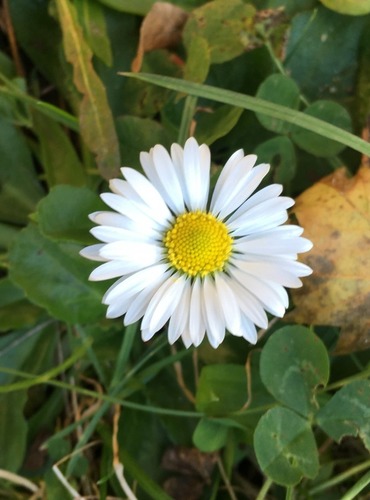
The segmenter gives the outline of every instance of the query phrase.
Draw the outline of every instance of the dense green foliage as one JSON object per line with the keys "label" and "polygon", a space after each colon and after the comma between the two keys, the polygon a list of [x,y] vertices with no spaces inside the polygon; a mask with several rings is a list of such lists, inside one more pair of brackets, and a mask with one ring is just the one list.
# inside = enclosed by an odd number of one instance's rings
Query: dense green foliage
{"label": "dense green foliage", "polygon": [[[130,73],[139,42],[141,22],[154,3],[150,0],[6,0],[3,7],[3,31],[0,42],[0,498],[42,498],[61,500],[79,495],[85,498],[127,498],[127,484],[140,499],[334,499],[366,498],[366,487],[370,482],[370,351],[359,345],[339,355],[335,352],[341,325],[297,325],[288,320],[272,320],[256,346],[250,346],[242,339],[229,336],[216,351],[205,342],[197,349],[185,350],[180,341],[170,348],[165,332],[146,344],[140,338],[140,325],[123,326],[122,320],[107,320],[101,300],[108,284],[87,281],[94,264],[80,257],[78,250],[93,242],[88,215],[104,206],[97,194],[107,190],[107,180],[118,174],[120,165],[140,168],[139,153],[157,144],[183,143],[190,134],[211,146],[215,177],[233,151],[240,148],[273,165],[267,181],[284,184],[284,194],[295,197],[342,165],[355,175],[363,155],[370,155],[370,144],[360,138],[370,115],[370,13],[352,11],[351,1],[340,1],[340,14],[313,0],[212,0],[171,0],[188,14],[177,43],[145,52],[140,73]],[[161,26],[161,14],[151,22],[150,40]]]}

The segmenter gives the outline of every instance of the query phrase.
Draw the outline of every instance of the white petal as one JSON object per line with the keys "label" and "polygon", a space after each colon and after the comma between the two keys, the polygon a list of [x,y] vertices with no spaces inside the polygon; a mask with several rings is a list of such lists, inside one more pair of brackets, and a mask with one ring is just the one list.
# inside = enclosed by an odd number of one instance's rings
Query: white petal
{"label": "white petal", "polygon": [[191,210],[205,210],[208,197],[210,170],[210,157],[209,148],[205,145],[199,146],[196,140],[192,137],[186,141],[184,148],[184,175],[187,193],[187,199],[189,200],[189,204],[188,208]]}
{"label": "white petal", "polygon": [[[259,175],[259,181],[253,189],[244,196],[241,194],[248,189],[248,184],[252,170],[257,158],[255,155],[249,155],[244,157],[230,168],[227,176],[220,176],[217,183],[219,186],[217,192],[217,196],[213,195],[211,203],[211,210],[216,215],[225,210],[225,207],[232,207],[234,198],[238,200],[237,205],[226,213],[229,213],[239,206],[254,190],[258,185],[263,176]],[[263,169],[268,171],[269,166],[265,166]]]}
{"label": "white petal", "polygon": [[191,296],[190,301],[189,324],[189,334],[192,342],[196,347],[200,344],[204,337],[205,333],[205,323],[203,318],[202,305],[202,297],[201,282],[200,278],[195,278],[192,285]]}
{"label": "white petal", "polygon": [[128,200],[121,196],[113,193],[104,193],[100,195],[104,202],[113,209],[135,222],[138,226],[142,225],[148,228],[155,229],[160,232],[167,224],[166,220],[160,220],[159,218],[155,220],[144,213],[139,204],[133,202]]}
{"label": "white petal", "polygon": [[118,241],[125,241],[132,242],[132,241],[149,243],[153,241],[153,233],[151,234],[138,233],[130,230],[118,227],[104,226],[96,226],[90,230],[91,233],[95,238],[107,243]]}
{"label": "white petal", "polygon": [[89,276],[89,280],[94,281],[98,281],[115,278],[128,274],[143,268],[142,263],[137,263],[136,266],[124,261],[109,261],[97,267]]}
{"label": "white petal", "polygon": [[239,307],[237,298],[233,290],[229,285],[227,276],[222,273],[215,273],[215,283],[218,296],[223,313],[227,330],[232,333],[239,331],[241,326],[240,307]]}
{"label": "white petal", "polygon": [[298,237],[286,239],[280,239],[268,236],[268,237],[257,238],[252,240],[241,242],[235,241],[234,247],[235,251],[248,254],[265,255],[276,254],[274,255],[295,254],[308,251],[312,248],[312,243],[308,240],[304,238]]}
{"label": "white petal", "polygon": [[282,291],[284,287],[280,287],[279,294],[272,283],[267,283],[262,280],[243,272],[231,266],[230,265],[229,271],[232,276],[246,289],[254,295],[262,304],[266,310],[279,317],[283,317],[285,313],[285,306],[286,298]]}
{"label": "white petal", "polygon": [[264,202],[278,197],[281,193],[283,189],[282,185],[276,184],[272,184],[274,185],[267,186],[263,188],[249,198],[237,209],[235,213],[228,218],[228,222],[232,222],[240,216],[248,211],[252,208]]}
{"label": "white petal", "polygon": [[155,187],[149,182],[147,178],[135,170],[134,169],[125,167],[121,169],[122,173],[135,191],[140,197],[153,211],[157,215],[162,219],[170,220],[171,214],[167,206],[162,197]]}
{"label": "white petal", "polygon": [[95,244],[87,247],[86,247],[79,252],[81,256],[82,256],[90,260],[99,261],[105,262],[107,259],[101,256],[100,251],[106,245],[102,244]]}
{"label": "white petal", "polygon": [[230,172],[232,172],[238,162],[239,163],[243,158],[244,153],[242,149],[235,151],[225,164],[220,173],[214,189],[212,198],[210,206],[212,212],[215,201],[218,199],[221,189],[227,180]]}
{"label": "white petal", "polygon": [[140,153],[140,160],[143,168],[147,176],[158,191],[170,209],[176,213],[184,212],[184,204],[183,195],[180,182],[178,178],[174,167],[167,151],[161,145],[157,145],[148,153]]}
{"label": "white petal", "polygon": [[148,286],[154,281],[158,279],[161,275],[165,273],[168,267],[167,264],[158,264],[158,265],[147,268],[137,272],[122,281],[120,281],[111,286],[103,297],[103,303],[110,304],[115,301],[119,296],[130,295],[131,297]]}
{"label": "white petal", "polygon": [[262,164],[253,168],[249,175],[245,176],[245,179],[241,179],[229,195],[228,199],[223,202],[220,206],[219,218],[223,218],[227,216],[238,208],[255,190],[258,187],[262,180],[268,172],[271,167],[267,164]]}
{"label": "white petal", "polygon": [[187,328],[188,323],[189,319],[190,303],[191,291],[191,283],[189,278],[185,284],[181,299],[177,305],[169,321],[168,336],[169,343],[172,344],[184,333]]}
{"label": "white petal", "polygon": [[257,332],[255,326],[248,318],[248,317],[243,316],[242,319],[242,336],[253,345],[256,344],[258,338],[257,336]]}
{"label": "white petal", "polygon": [[206,322],[206,329],[208,340],[213,348],[217,348],[223,340],[225,335],[225,321],[222,312],[221,304],[219,299],[214,280],[208,276],[206,276],[201,286],[203,294],[204,315]]}
{"label": "white petal", "polygon": [[168,270],[161,276],[160,276],[144,289],[139,292],[133,299],[127,309],[124,320],[124,324],[127,325],[134,323],[140,319],[144,315],[150,301],[157,290],[161,285],[170,275],[172,271]]}
{"label": "white petal", "polygon": [[157,332],[169,319],[181,299],[182,292],[185,286],[186,278],[177,274],[174,274],[163,283],[156,292],[150,302],[144,316],[142,323],[142,328]]}
{"label": "white petal", "polygon": [[143,267],[151,263],[157,262],[163,258],[163,249],[158,244],[152,243],[153,244],[139,242],[117,241],[116,242],[108,243],[104,245],[100,252],[102,257],[112,260],[125,260],[135,262],[143,262]]}
{"label": "white petal", "polygon": [[283,212],[285,214],[286,209],[294,205],[294,200],[288,197],[279,197],[267,200],[253,207],[233,220],[229,219],[227,222],[228,227],[233,231],[233,234],[238,235],[248,230],[248,227],[251,226],[251,222],[255,224],[255,220],[258,219],[262,220],[271,216],[275,217],[279,212]]}
{"label": "white petal", "polygon": [[265,280],[273,281],[285,287],[297,288],[303,285],[301,281],[287,266],[279,266],[270,262],[256,261],[252,262],[233,259],[232,262],[236,267],[258,278],[259,277]]}
{"label": "white petal", "polygon": [[250,320],[261,328],[267,328],[268,324],[268,319],[265,311],[260,301],[247,289],[234,279],[230,278],[226,275],[229,285],[232,289],[237,300],[239,306],[241,310]]}

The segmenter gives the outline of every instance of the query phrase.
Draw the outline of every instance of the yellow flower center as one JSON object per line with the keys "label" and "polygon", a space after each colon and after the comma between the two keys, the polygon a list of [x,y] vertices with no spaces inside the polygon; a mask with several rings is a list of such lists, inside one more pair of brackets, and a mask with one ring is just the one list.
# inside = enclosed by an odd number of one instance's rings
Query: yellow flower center
{"label": "yellow flower center", "polygon": [[185,213],[177,217],[175,222],[172,228],[168,230],[164,237],[164,244],[167,250],[167,258],[174,268],[191,276],[195,276],[199,275],[203,277],[210,273],[223,270],[224,266],[230,255],[232,248],[232,239],[228,233],[226,225],[211,214],[198,211]]}

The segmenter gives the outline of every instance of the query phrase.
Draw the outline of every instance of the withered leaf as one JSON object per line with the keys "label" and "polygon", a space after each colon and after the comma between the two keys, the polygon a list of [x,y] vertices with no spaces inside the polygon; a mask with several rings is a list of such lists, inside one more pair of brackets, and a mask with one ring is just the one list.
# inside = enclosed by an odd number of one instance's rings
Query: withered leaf
{"label": "withered leaf", "polygon": [[301,226],[305,228],[305,236],[312,240],[314,248],[301,259],[313,268],[313,275],[305,279],[303,288],[292,292],[293,299],[296,309],[288,316],[289,320],[311,324],[328,325],[341,327],[341,332],[335,353],[343,354],[370,347],[370,167],[364,164],[353,178],[349,178],[343,168],[326,177],[308,189],[296,200],[295,213]]}
{"label": "withered leaf", "polygon": [[132,63],[131,68],[133,72],[139,72],[141,68],[143,57],[145,53],[156,49],[164,48],[168,48],[175,45],[181,41],[182,29],[187,19],[188,15],[184,10],[176,6],[166,2],[155,2],[152,7],[144,19],[140,31],[140,36],[137,54]]}

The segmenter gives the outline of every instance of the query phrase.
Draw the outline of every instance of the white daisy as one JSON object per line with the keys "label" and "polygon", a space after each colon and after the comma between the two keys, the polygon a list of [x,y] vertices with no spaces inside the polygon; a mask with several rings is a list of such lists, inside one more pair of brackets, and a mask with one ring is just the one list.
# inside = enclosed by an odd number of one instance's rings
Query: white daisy
{"label": "white daisy", "polygon": [[170,155],[161,144],[141,154],[140,160],[146,176],[130,168],[121,168],[124,179],[110,180],[111,193],[101,194],[103,200],[113,211],[95,212],[89,216],[98,226],[90,231],[101,243],[87,247],[81,253],[85,258],[104,262],[91,273],[89,280],[102,280],[119,278],[108,290],[102,300],[107,306],[107,318],[115,318],[124,315],[124,324],[128,325],[141,319],[142,340],[147,341],[168,322],[168,339],[171,344],[181,337],[186,347],[199,345],[206,334],[211,345],[215,348],[223,341],[226,330],[253,343],[257,340],[256,326],[266,329],[268,322],[266,312],[282,318],[288,305],[288,296],[284,287],[300,287],[302,283],[299,278],[311,274],[311,268],[297,261],[297,254],[311,249],[311,242],[300,236],[304,229],[294,225],[284,225],[287,219],[287,209],[295,203],[291,198],[280,196],[283,187],[274,183],[253,194],[269,170],[269,164],[255,165],[256,155],[245,155],[242,149],[234,153],[223,168],[210,198],[210,150],[205,144],[199,146],[194,138],[189,138],[183,148],[176,144],[172,145]]}

